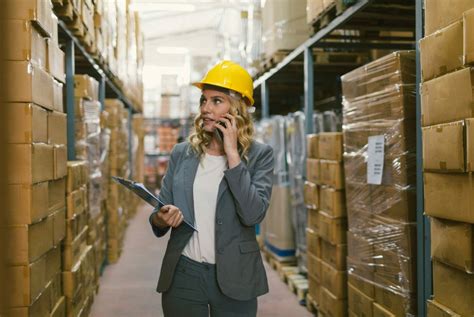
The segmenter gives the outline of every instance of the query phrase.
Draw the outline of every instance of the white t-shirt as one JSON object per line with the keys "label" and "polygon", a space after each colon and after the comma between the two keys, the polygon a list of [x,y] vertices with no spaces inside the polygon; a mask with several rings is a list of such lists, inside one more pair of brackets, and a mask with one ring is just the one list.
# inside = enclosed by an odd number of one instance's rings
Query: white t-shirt
{"label": "white t-shirt", "polygon": [[224,172],[227,168],[227,160],[225,156],[217,156],[204,154],[198,167],[193,186],[194,207],[195,217],[195,222],[196,230],[181,254],[198,262],[203,262],[215,264],[215,218],[218,192],[219,186],[224,176]]}

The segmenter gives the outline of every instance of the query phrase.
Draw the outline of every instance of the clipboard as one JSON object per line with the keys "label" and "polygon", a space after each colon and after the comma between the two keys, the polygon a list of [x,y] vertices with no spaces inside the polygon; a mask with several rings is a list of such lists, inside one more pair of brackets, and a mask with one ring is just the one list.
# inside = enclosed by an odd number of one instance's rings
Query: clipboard
{"label": "clipboard", "polygon": [[[126,179],[120,177],[112,176],[112,179],[118,183],[124,186],[131,191],[141,198],[146,202],[155,208],[166,205],[165,203],[152,193],[141,183]],[[183,220],[184,223],[197,232],[197,229],[187,221]]]}

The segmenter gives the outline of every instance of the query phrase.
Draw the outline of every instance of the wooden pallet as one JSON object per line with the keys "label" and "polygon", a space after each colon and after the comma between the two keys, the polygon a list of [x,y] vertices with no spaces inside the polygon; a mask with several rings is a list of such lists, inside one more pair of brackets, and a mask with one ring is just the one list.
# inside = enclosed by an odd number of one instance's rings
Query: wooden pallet
{"label": "wooden pallet", "polygon": [[288,276],[287,281],[288,287],[293,293],[297,295],[298,300],[303,301],[305,301],[307,292],[308,292],[308,281],[306,277],[300,274],[293,274]]}
{"label": "wooden pallet", "polygon": [[315,65],[326,65],[341,66],[352,65],[356,66],[365,64],[369,61],[369,57],[367,53],[355,52],[327,52],[319,50],[313,50],[314,62]]}
{"label": "wooden pallet", "polygon": [[326,26],[346,9],[346,7],[343,2],[343,0],[333,0],[333,2],[320,13],[311,23],[314,33],[318,32],[320,30]]}
{"label": "wooden pallet", "polygon": [[299,270],[297,266],[283,266],[279,272],[278,271],[281,280],[287,284],[288,276],[299,273]]}
{"label": "wooden pallet", "polygon": [[306,296],[306,307],[309,312],[315,314],[313,315],[318,315],[319,307],[319,305],[314,300],[309,293]]}
{"label": "wooden pallet", "polygon": [[264,59],[261,64],[261,71],[264,73],[270,69],[274,67],[279,63],[287,56],[291,53],[291,50],[278,50],[270,56]]}

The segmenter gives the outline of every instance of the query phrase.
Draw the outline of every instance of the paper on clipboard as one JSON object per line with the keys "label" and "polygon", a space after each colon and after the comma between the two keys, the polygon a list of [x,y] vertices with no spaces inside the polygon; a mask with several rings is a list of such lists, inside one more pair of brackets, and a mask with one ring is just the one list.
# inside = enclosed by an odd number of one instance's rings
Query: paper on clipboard
{"label": "paper on clipboard", "polygon": [[[167,205],[152,193],[141,183],[125,179],[120,177],[112,176],[112,179],[125,187],[130,190],[141,198],[149,204],[154,207],[159,207]],[[183,222],[196,231],[195,227],[185,220]]]}

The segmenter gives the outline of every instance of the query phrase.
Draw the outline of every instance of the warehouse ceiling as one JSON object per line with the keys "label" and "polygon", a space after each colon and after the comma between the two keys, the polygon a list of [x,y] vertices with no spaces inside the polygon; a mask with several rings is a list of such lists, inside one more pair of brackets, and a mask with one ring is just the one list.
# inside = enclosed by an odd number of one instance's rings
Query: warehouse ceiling
{"label": "warehouse ceiling", "polygon": [[146,47],[146,64],[167,67],[183,65],[185,56],[208,56],[212,58],[218,57],[225,44],[224,37],[240,34],[240,25],[226,23],[230,17],[240,17],[240,10],[247,5],[249,1],[235,0],[179,0],[175,1],[165,0],[135,0],[132,5],[133,10],[140,12],[143,31],[145,35]]}

